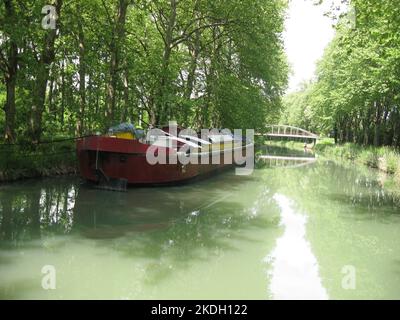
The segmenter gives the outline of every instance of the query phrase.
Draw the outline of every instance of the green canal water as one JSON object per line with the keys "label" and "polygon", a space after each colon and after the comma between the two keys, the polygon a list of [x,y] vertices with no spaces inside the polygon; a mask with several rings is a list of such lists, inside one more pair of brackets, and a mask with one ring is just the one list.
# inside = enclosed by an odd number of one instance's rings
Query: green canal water
{"label": "green canal water", "polygon": [[[278,299],[400,299],[400,199],[383,187],[383,178],[377,172],[358,169],[350,166],[341,166],[329,161],[319,160],[314,163],[297,167],[260,166],[252,176],[236,176],[234,170],[203,181],[180,187],[130,189],[125,194],[96,190],[86,187],[78,178],[59,178],[28,181],[0,186],[0,298],[5,299]],[[56,289],[44,289],[49,274],[45,266],[52,266],[51,280]]]}

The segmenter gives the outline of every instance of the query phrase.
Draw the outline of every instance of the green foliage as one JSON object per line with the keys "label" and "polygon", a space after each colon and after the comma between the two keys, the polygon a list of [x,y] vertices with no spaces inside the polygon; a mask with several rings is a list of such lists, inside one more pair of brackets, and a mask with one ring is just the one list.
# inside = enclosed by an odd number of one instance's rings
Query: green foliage
{"label": "green foliage", "polygon": [[[3,106],[5,104],[6,98],[6,94],[5,89],[3,83],[0,82],[0,106]],[[4,123],[4,113],[0,108],[0,130],[2,130],[1,132],[5,131],[4,130],[1,125]]]}
{"label": "green foliage", "polygon": [[[44,30],[41,25],[42,17],[41,10],[44,5],[54,4],[58,1],[30,0],[22,2],[11,0],[14,11],[13,20],[8,22],[4,5],[0,5],[0,37],[1,65],[6,64],[10,45],[15,42],[18,47],[18,70],[16,88],[16,117],[13,125],[18,140],[27,135],[30,123],[40,121],[41,135],[65,134],[70,136],[77,134],[103,130],[111,123],[126,121],[136,122],[140,117],[154,124],[162,124],[173,119],[186,126],[197,127],[225,126],[232,128],[261,128],[267,120],[275,120],[281,106],[281,96],[286,86],[288,70],[281,37],[284,26],[284,18],[287,1],[283,0],[203,0],[119,1],[107,0],[63,1],[57,24],[57,34],[53,45],[49,38],[50,30]],[[38,83],[43,80],[46,85],[45,100],[43,113],[34,113],[32,107],[39,100]],[[49,50],[50,54],[54,46],[54,56],[43,57],[42,52]],[[0,111],[0,129],[4,124],[4,113]],[[4,88],[1,84],[0,101],[4,99]],[[127,16],[120,16],[125,7]]]}
{"label": "green foliage", "polygon": [[357,157],[359,161],[363,164],[373,168],[379,168],[379,156],[376,151],[377,150],[371,149],[364,149],[360,152],[354,152],[353,156],[354,156],[355,159]]}
{"label": "green foliage", "polygon": [[335,144],[334,139],[330,138],[323,138],[319,140],[318,141],[317,147],[318,146],[333,146]]}
{"label": "green foliage", "polygon": [[[353,0],[350,4],[354,7],[356,15],[355,24],[349,23],[349,14],[342,16],[336,27],[336,36],[327,49],[317,68],[317,80],[313,83],[307,85],[300,91],[285,98],[285,111],[281,119],[289,124],[301,125],[311,130],[327,134],[333,132],[338,142],[354,142],[359,144],[380,146],[385,145],[400,147],[400,131],[398,125],[400,121],[400,38],[398,30],[400,29],[400,7],[396,1],[386,0],[379,1],[367,0]],[[375,163],[376,159],[372,156],[365,155],[365,161]]]}
{"label": "green foliage", "polygon": [[[74,136],[103,131],[109,126],[124,121],[137,122],[140,118],[154,125],[163,125],[169,120],[177,120],[179,124],[197,129],[215,127],[263,129],[265,123],[277,121],[282,104],[281,97],[286,87],[288,71],[282,37],[287,0],[144,0],[140,1],[124,0],[28,0],[24,1],[8,0],[0,4],[0,67],[2,79],[0,83],[0,106],[10,100],[9,108],[0,109],[1,143],[7,126],[12,129],[12,139],[7,135],[8,140],[25,145],[42,140],[51,140],[58,136]],[[53,147],[20,148],[16,145],[0,158],[0,172],[7,176],[19,170],[38,174],[52,167],[68,167],[70,156],[64,157]],[[58,9],[57,30],[43,29],[41,9],[46,5],[55,5]],[[13,61],[12,51],[16,46],[17,66],[10,77],[9,71]],[[14,99],[7,100],[6,92],[16,91]]]}
{"label": "green foliage", "polygon": [[336,145],[332,141],[324,143],[319,142],[316,147],[316,151],[321,153],[328,157],[341,159],[342,160],[350,160],[369,167],[379,169],[389,174],[394,174],[396,178],[400,177],[400,155],[397,151],[390,147],[378,147],[368,146],[366,147],[351,143],[347,143],[342,145]]}
{"label": "green foliage", "polygon": [[387,148],[382,148],[382,156],[384,160],[384,164],[386,168],[386,171],[391,174],[394,174],[398,172],[400,173],[400,154],[397,152],[391,149],[386,147]]}
{"label": "green foliage", "polygon": [[[46,143],[35,146],[30,145],[29,143],[17,145],[4,145],[0,146],[0,181],[9,181],[27,177],[33,177],[72,173],[76,171],[76,158],[75,143],[69,139],[65,141],[54,143]],[[61,139],[63,137],[53,137],[53,139]]]}
{"label": "green foliage", "polygon": [[[315,117],[314,110],[312,107],[310,99],[314,88],[313,85],[304,84],[302,91],[296,92],[288,95],[284,97],[283,102],[283,107],[280,122],[283,124],[288,124],[308,130],[312,131],[316,129],[314,121]],[[322,128],[318,128],[320,132]]]}

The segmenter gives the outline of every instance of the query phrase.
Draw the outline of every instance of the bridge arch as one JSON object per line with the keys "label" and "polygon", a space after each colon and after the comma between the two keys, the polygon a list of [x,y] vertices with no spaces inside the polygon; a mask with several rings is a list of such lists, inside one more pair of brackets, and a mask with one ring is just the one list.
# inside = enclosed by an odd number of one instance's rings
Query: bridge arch
{"label": "bridge arch", "polygon": [[292,126],[284,125],[268,125],[266,126],[267,132],[266,130],[266,135],[271,136],[300,138],[319,139],[319,136],[304,129]]}
{"label": "bridge arch", "polygon": [[315,141],[319,139],[318,135],[301,128],[285,125],[268,125],[267,124],[265,133],[258,135],[269,137],[273,137],[294,138],[307,139],[311,139]]}

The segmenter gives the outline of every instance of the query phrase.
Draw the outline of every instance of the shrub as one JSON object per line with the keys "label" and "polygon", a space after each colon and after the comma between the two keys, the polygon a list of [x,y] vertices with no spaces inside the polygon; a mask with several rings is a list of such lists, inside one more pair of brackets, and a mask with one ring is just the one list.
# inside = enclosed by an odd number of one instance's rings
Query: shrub
{"label": "shrub", "polygon": [[386,170],[388,173],[393,174],[398,173],[396,172],[400,171],[400,155],[397,153],[391,150],[384,148],[386,149],[383,157],[385,162]]}
{"label": "shrub", "polygon": [[396,179],[400,184],[400,153],[389,147],[383,147],[379,148],[373,147],[364,147],[350,143],[347,143],[343,145],[334,145],[334,143],[327,141],[320,141],[317,145],[316,150],[328,156],[353,160],[373,168],[378,168],[390,174],[394,174]]}
{"label": "shrub", "polygon": [[398,166],[396,171],[395,174],[395,179],[398,184],[400,184],[400,166]]}
{"label": "shrub", "polygon": [[360,152],[358,158],[360,162],[370,167],[375,168],[379,168],[379,158],[380,158],[377,151],[375,149],[367,148],[369,149],[365,149]]}

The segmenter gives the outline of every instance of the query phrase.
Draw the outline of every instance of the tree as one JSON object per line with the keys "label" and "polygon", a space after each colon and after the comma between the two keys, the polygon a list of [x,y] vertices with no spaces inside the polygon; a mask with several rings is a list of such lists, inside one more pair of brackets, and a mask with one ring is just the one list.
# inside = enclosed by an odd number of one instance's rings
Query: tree
{"label": "tree", "polygon": [[[286,0],[274,0],[84,0],[22,1],[8,0],[0,8],[1,23],[0,30],[0,67],[3,73],[6,100],[4,118],[0,116],[0,124],[7,140],[29,140],[34,143],[57,135],[70,136],[102,131],[119,121],[137,121],[141,119],[154,125],[162,125],[173,119],[185,126],[196,128],[216,126],[221,127],[262,129],[266,122],[275,121],[279,115],[282,95],[286,86],[288,70],[281,37],[283,30]],[[43,29],[41,23],[43,18],[42,7],[49,4],[54,5],[58,16],[55,29]]]}
{"label": "tree", "polygon": [[[326,132],[335,131],[337,141],[342,142],[355,142],[361,144],[387,145],[400,146],[399,126],[400,114],[399,106],[400,90],[400,82],[398,76],[400,69],[400,44],[398,32],[400,25],[399,13],[400,7],[392,1],[386,0],[377,2],[370,0],[353,0],[351,3],[353,10],[341,16],[336,27],[336,35],[334,39],[326,50],[324,56],[318,65],[317,76],[317,81],[302,93],[311,109],[313,116],[313,128]],[[300,121],[304,114],[300,114],[292,121]],[[299,108],[293,101],[287,107],[294,108]]]}
{"label": "tree", "polygon": [[5,0],[4,3],[3,20],[2,27],[3,31],[1,35],[2,37],[0,44],[0,68],[3,73],[6,90],[6,101],[4,106],[5,116],[5,124],[4,137],[7,142],[13,142],[15,139],[15,121],[16,107],[15,103],[18,66],[18,51],[19,33],[14,31],[14,26],[18,24],[18,14],[16,11],[15,5],[13,0]]}

